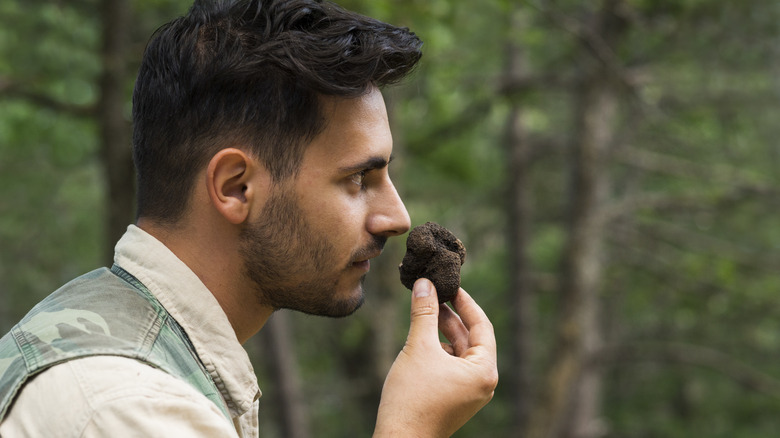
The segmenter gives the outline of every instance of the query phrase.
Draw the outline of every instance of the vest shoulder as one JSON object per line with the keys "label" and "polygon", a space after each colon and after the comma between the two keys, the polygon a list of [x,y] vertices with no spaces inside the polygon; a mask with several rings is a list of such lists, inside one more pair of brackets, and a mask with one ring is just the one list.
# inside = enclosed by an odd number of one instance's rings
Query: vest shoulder
{"label": "vest shoulder", "polygon": [[10,402],[29,377],[57,364],[76,359],[93,356],[118,356],[137,360],[160,369],[189,383],[211,400],[227,415],[227,411],[216,387],[191,346],[185,333],[148,290],[129,274],[119,268],[116,274],[111,270],[101,268],[80,276],[58,289],[33,308],[0,342],[0,421]]}
{"label": "vest shoulder", "polygon": [[83,275],[66,284],[39,303],[12,329],[11,334],[22,347],[28,368],[32,371],[38,367],[83,355],[88,348],[90,355],[105,354],[128,354],[142,358],[148,355],[166,314],[162,308],[146,299],[133,287],[107,269],[102,268]]}

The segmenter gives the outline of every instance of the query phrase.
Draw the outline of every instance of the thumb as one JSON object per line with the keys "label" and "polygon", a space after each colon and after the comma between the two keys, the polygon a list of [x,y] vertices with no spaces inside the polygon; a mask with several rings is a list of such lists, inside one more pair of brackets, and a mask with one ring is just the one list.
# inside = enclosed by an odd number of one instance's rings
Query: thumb
{"label": "thumb", "polygon": [[431,338],[438,346],[438,327],[439,305],[436,291],[434,286],[428,279],[420,278],[413,285],[411,305],[411,322],[408,340],[413,343],[427,342]]}

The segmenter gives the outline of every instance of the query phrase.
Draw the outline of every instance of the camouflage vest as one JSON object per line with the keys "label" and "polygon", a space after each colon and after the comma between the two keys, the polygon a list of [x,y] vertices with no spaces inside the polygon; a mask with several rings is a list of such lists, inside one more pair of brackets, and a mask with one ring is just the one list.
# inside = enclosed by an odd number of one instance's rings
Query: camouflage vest
{"label": "camouflage vest", "polygon": [[74,359],[102,355],[132,358],[162,370],[189,383],[218,406],[228,420],[232,421],[219,391],[197,355],[185,332],[142,283],[115,264],[111,270],[101,268],[77,278],[60,288],[33,308],[11,331],[0,339],[0,422],[4,418],[13,400],[28,379],[52,366]]}

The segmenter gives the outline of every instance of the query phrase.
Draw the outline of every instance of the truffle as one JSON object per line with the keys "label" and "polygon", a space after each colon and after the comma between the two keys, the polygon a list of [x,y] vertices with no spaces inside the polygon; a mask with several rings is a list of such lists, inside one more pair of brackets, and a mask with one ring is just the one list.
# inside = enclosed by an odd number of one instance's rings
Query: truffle
{"label": "truffle", "polygon": [[454,298],[460,287],[460,269],[465,260],[466,250],[462,242],[453,235],[449,230],[434,222],[428,222],[411,230],[407,238],[407,251],[399,267],[401,283],[411,291],[416,280],[420,278],[427,278],[434,284],[440,304]]}

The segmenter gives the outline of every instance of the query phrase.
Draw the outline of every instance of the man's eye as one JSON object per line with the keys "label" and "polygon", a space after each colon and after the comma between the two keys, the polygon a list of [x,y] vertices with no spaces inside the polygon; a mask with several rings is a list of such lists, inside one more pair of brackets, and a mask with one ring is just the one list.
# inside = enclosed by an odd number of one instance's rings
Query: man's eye
{"label": "man's eye", "polygon": [[354,173],[350,176],[350,180],[355,184],[361,187],[363,187],[366,174],[365,170]]}

